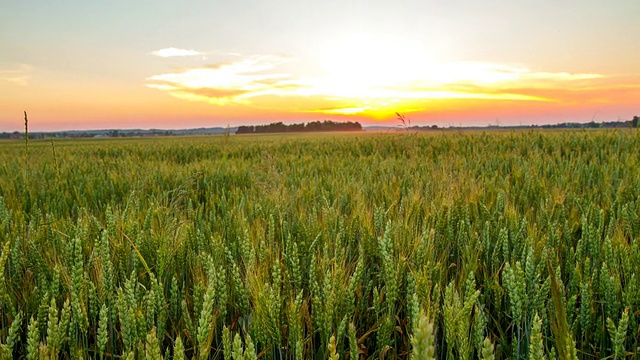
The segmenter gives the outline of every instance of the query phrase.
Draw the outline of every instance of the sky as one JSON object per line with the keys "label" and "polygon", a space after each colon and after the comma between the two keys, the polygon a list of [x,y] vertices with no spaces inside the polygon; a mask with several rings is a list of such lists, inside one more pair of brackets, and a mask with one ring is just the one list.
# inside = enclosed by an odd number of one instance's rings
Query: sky
{"label": "sky", "polygon": [[452,0],[446,1],[418,0],[256,0],[210,1],[127,0],[96,1],[0,0],[0,132],[24,129],[23,111],[28,111],[30,131],[80,129],[153,128],[168,129],[261,124],[275,122],[296,123],[321,120],[358,121],[366,125],[398,125],[396,113],[402,113],[414,125],[463,126],[508,125],[627,120],[640,113],[640,20],[640,0]]}

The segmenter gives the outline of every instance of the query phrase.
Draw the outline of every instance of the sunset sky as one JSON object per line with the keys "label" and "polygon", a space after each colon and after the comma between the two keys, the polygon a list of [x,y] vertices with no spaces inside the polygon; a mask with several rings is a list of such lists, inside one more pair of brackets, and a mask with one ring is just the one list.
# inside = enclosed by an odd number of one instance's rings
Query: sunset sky
{"label": "sunset sky", "polygon": [[418,125],[507,125],[626,120],[640,114],[640,0],[491,0],[465,1],[297,0],[171,1],[1,0],[0,15],[0,131],[22,130],[24,109],[29,113],[31,131],[74,129],[155,128],[165,129],[327,120],[397,125],[395,113],[399,111]]}

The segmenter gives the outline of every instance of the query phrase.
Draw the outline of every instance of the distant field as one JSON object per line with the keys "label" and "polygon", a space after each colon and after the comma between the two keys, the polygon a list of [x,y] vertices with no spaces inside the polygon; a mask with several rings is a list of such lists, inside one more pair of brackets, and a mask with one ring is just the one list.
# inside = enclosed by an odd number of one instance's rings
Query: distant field
{"label": "distant field", "polygon": [[636,357],[640,336],[640,134],[636,129],[584,131],[501,131],[286,134],[36,141],[0,140],[0,358],[74,358],[256,359],[407,359],[413,351],[413,359],[508,359],[590,359]]}

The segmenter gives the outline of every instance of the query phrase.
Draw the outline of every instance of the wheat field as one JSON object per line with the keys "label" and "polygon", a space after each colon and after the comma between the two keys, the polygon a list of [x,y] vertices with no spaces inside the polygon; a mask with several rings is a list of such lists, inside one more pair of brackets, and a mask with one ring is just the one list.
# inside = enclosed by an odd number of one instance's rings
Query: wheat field
{"label": "wheat field", "polygon": [[638,356],[640,319],[640,151],[640,132],[633,130],[521,131],[267,135],[81,140],[0,141],[0,358],[39,359],[488,359],[624,359]]}

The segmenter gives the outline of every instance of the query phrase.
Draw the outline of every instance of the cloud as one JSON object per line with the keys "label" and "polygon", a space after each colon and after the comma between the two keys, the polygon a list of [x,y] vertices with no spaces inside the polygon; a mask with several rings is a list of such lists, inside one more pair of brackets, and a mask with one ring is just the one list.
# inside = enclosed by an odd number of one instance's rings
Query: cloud
{"label": "cloud", "polygon": [[494,63],[466,61],[467,62],[454,62],[430,64],[416,71],[410,80],[416,84],[428,84],[432,86],[454,86],[458,84],[465,84],[487,88],[498,87],[515,83],[533,83],[554,87],[561,83],[575,83],[579,81],[591,80],[605,78],[603,74],[585,73],[553,72],[537,72],[525,67],[513,66]]}
{"label": "cloud", "polygon": [[21,64],[16,67],[4,69],[0,67],[0,81],[5,81],[13,84],[19,86],[28,86],[31,78],[31,74],[35,68],[31,66],[26,64]]}
{"label": "cloud", "polygon": [[151,54],[156,56],[168,58],[166,57],[180,57],[195,56],[204,55],[204,53],[190,49],[182,49],[171,47],[170,48],[166,48],[158,50],[151,52]]}
{"label": "cloud", "polygon": [[574,74],[566,72],[558,72],[554,73],[550,72],[533,72],[524,75],[532,79],[552,80],[559,81],[569,81],[588,80],[604,78],[604,75],[600,74],[590,73],[576,73]]}
{"label": "cloud", "polygon": [[294,85],[285,81],[293,76],[291,74],[273,71],[276,66],[288,61],[287,57],[273,55],[249,57],[235,62],[222,63],[193,68],[178,72],[155,75],[147,78],[147,87],[168,91],[170,95],[193,100],[203,100],[219,104],[225,104],[231,102],[246,103],[246,99],[251,97],[271,94]]}
{"label": "cloud", "polygon": [[447,100],[542,102],[575,102],[581,99],[602,98],[606,91],[601,90],[610,77],[593,73],[548,72],[534,71],[526,67],[484,62],[459,62],[416,64],[415,66],[373,67],[368,62],[366,71],[359,71],[356,64],[351,64],[353,70],[313,77],[297,75],[285,67],[292,61],[292,57],[279,55],[245,56],[233,54],[232,61],[207,64],[179,71],[150,76],[146,79],[148,87],[164,91],[175,97],[192,101],[202,101],[219,105],[240,104],[258,109],[346,115],[365,114],[369,115],[394,113],[399,110],[428,108],[429,102]]}

